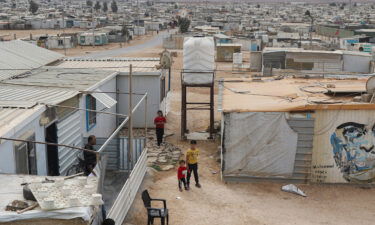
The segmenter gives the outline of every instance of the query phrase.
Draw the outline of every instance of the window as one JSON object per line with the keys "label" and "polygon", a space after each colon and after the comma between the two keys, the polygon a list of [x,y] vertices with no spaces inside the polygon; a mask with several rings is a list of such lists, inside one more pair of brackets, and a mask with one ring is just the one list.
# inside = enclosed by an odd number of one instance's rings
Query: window
{"label": "window", "polygon": [[164,76],[163,76],[160,81],[160,102],[162,102],[164,100],[165,96],[165,88],[166,84],[165,86],[166,80]]}
{"label": "window", "polygon": [[63,40],[58,40],[58,44],[59,46],[63,46]]}
{"label": "window", "polygon": [[[17,143],[14,147],[15,158],[16,164],[16,173],[19,174],[28,174],[37,175],[37,164],[36,151],[35,144],[31,142],[20,142],[22,143]],[[31,141],[35,140],[35,136],[33,135],[25,139]]]}
{"label": "window", "polygon": [[95,44],[101,44],[100,36],[96,36],[94,37],[95,41]]}
{"label": "window", "polygon": [[[87,131],[91,130],[96,124],[96,112],[90,111],[86,111],[86,125]],[[96,110],[96,100],[94,97],[90,95],[86,95],[86,109],[89,110]]]}

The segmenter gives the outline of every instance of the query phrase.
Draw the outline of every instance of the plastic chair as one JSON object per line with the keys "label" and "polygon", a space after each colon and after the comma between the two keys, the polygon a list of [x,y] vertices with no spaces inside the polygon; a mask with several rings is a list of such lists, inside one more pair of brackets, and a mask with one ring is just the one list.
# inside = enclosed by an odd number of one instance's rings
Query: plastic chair
{"label": "plastic chair", "polygon": [[[161,220],[161,224],[164,225],[165,225],[165,218],[167,222],[167,225],[169,225],[169,218],[168,211],[165,199],[152,199],[149,194],[147,190],[144,190],[142,193],[142,198],[144,205],[147,210],[148,216],[148,220],[147,225],[150,225],[154,223],[154,218],[160,218]],[[163,202],[164,208],[155,208],[151,207],[151,202],[154,201],[161,201]]]}

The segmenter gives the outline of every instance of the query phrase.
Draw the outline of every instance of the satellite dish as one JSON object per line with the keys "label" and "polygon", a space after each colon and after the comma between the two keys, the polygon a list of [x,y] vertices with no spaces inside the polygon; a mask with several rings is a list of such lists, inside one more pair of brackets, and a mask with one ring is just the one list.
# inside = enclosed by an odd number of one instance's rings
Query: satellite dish
{"label": "satellite dish", "polygon": [[372,76],[367,80],[366,85],[366,90],[368,94],[374,94],[375,92],[375,76]]}
{"label": "satellite dish", "polygon": [[161,69],[170,69],[172,64],[172,58],[170,52],[166,50],[165,50],[161,53],[160,62]]}

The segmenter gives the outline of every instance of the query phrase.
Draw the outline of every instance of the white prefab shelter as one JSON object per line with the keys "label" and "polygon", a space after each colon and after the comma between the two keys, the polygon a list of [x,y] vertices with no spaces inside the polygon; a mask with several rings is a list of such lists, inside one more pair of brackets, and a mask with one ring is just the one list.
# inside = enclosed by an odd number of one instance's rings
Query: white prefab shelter
{"label": "white prefab shelter", "polygon": [[262,53],[263,68],[292,69],[307,72],[342,72],[365,73],[370,73],[370,62],[373,58],[369,53],[349,51],[326,51],[304,50],[296,48],[266,48]]}
{"label": "white prefab shelter", "polygon": [[213,72],[215,69],[215,48],[214,39],[211,37],[187,37],[184,39],[183,52],[183,83],[193,85],[210,84],[214,81]]}
{"label": "white prefab shelter", "polygon": [[147,31],[159,31],[160,29],[159,22],[145,22],[144,26]]}
{"label": "white prefab shelter", "polygon": [[91,32],[89,33],[83,33],[79,35],[78,40],[79,45],[85,46],[92,45],[103,45],[108,44],[108,38],[106,33],[98,32],[91,33]]}
{"label": "white prefab shelter", "polygon": [[[21,214],[14,212],[5,211],[5,206],[14,199],[22,199],[22,182],[29,183],[45,179],[45,177],[29,176],[23,176],[19,174],[48,175],[65,175],[68,168],[77,162],[77,156],[80,152],[74,147],[83,147],[83,142],[87,136],[94,135],[107,143],[94,147],[102,156],[94,169],[99,181],[97,189],[103,196],[109,217],[114,219],[117,224],[122,224],[145,174],[147,166],[147,151],[144,151],[144,138],[133,140],[132,163],[126,158],[128,138],[113,138],[125,124],[126,120],[118,127],[116,115],[118,111],[117,80],[118,71],[75,68],[71,69],[42,66],[56,60],[60,55],[37,47],[31,48],[29,44],[20,44],[23,48],[0,44],[0,69],[7,69],[15,73],[7,72],[0,76],[1,85],[0,90],[0,138],[20,139],[20,141],[8,140],[0,140],[0,173],[17,173],[17,175],[4,175],[0,177],[0,183],[10,185],[3,185],[0,189],[0,223],[13,224],[27,224],[43,222],[53,224],[57,221],[61,224],[101,224],[102,216],[100,208],[87,207],[69,208],[62,210],[42,211],[37,208]],[[163,75],[152,66],[147,71],[159,79]],[[112,165],[116,176],[105,175],[104,170],[111,168],[105,165]],[[106,182],[111,184],[108,190],[103,187]],[[40,53],[33,57],[30,49]],[[59,145],[44,144],[44,142],[57,144]],[[98,113],[106,111],[110,114]],[[157,60],[150,60],[155,64]],[[141,100],[144,102],[146,96]]]}
{"label": "white prefab shelter", "polygon": [[137,26],[133,28],[134,35],[141,36],[146,34],[146,30],[145,27],[139,27]]}
{"label": "white prefab shelter", "polygon": [[72,48],[74,47],[74,43],[73,42],[72,37],[68,36],[64,36],[60,37],[58,36],[49,36],[47,40],[46,47],[49,49],[57,49]]}
{"label": "white prefab shelter", "polygon": [[[87,95],[81,93],[82,91],[107,92],[116,92],[116,78],[117,72],[111,71],[104,71],[88,69],[62,69],[51,67],[45,67],[39,71],[35,71],[29,72],[27,77],[18,77],[18,79],[10,79],[2,80],[2,85],[0,89],[0,107],[11,107],[26,108],[31,111],[35,108],[42,109],[28,118],[24,118],[29,122],[22,122],[22,118],[18,119],[19,124],[15,124],[14,127],[19,127],[23,133],[6,133],[6,137],[11,137],[24,139],[25,133],[31,132],[35,136],[33,140],[42,141],[46,141],[70,146],[83,147],[83,138],[92,135],[99,137],[108,137],[115,129],[117,125],[116,120],[116,116],[109,116],[104,114],[96,113],[94,122],[90,123],[90,115],[83,110],[77,109],[92,109],[98,111],[104,111],[116,113],[116,95],[112,94],[98,93],[94,95],[90,95],[95,102],[94,106],[89,106]],[[46,169],[48,167],[48,173],[54,175],[60,174],[65,175],[69,167],[77,161],[77,156],[79,152],[62,146],[45,151],[45,145],[36,145],[37,158],[38,166],[38,174],[43,175],[47,174]],[[16,166],[11,165],[17,165],[17,160],[11,160],[9,165],[5,164],[3,169],[0,164],[0,170],[16,173],[27,170],[17,170]],[[6,141],[4,148],[13,149],[11,142]],[[54,156],[48,156],[47,152],[53,152]],[[32,135],[27,135],[27,138],[34,136]],[[63,106],[72,107],[68,109]],[[7,151],[0,151],[1,154]],[[46,104],[51,107],[45,107]]]}
{"label": "white prefab shelter", "polygon": [[[166,101],[167,94],[170,88],[170,75],[168,70],[158,69],[156,67],[160,62],[160,58],[119,58],[97,59],[76,58],[74,59],[66,59],[56,66],[60,68],[103,68],[103,70],[115,71],[119,72],[114,85],[113,89],[124,93],[128,93],[129,66],[133,65],[133,92],[140,94],[148,93],[147,104],[147,127],[154,127],[153,118],[155,117],[157,110],[162,110],[167,114]],[[133,126],[140,128],[145,126],[143,113],[145,110],[144,104],[142,104],[133,117]],[[128,114],[128,94],[118,94],[118,112],[124,114]],[[133,102],[137,102],[141,99],[142,95],[133,95]]]}

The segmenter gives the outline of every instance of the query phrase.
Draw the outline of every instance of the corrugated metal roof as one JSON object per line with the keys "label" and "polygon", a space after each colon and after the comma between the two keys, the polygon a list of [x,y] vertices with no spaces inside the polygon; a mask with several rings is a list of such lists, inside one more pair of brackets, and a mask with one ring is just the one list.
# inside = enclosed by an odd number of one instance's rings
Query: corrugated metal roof
{"label": "corrugated metal roof", "polygon": [[0,108],[0,136],[4,135],[8,132],[15,129],[17,125],[21,123],[28,118],[45,106],[38,105],[30,109],[10,108]]}
{"label": "corrugated metal roof", "polygon": [[24,109],[4,109],[0,108],[0,126],[8,123],[14,119],[19,117],[28,110]]}
{"label": "corrugated metal roof", "polygon": [[21,108],[30,108],[37,104],[58,104],[79,94],[79,91],[58,89],[44,88],[44,89],[32,87],[12,86],[0,85],[0,107]]}
{"label": "corrugated metal roof", "polygon": [[326,54],[334,54],[339,55],[343,54],[343,52],[339,50],[333,51],[314,50],[306,50],[298,48],[285,48],[271,47],[267,47],[263,49],[263,53],[267,53],[280,52],[280,51],[290,53],[305,53]]}
{"label": "corrugated metal roof", "polygon": [[20,85],[26,87],[36,87],[43,88],[41,87],[56,88],[68,88],[72,90],[79,90],[81,91],[88,90],[96,85],[102,81],[110,78],[116,75],[116,72],[112,71],[106,71],[94,69],[70,69],[51,67],[44,67],[37,70],[34,70],[25,74],[17,76],[13,79],[10,79],[1,81],[2,84]]}
{"label": "corrugated metal roof", "polygon": [[13,40],[15,41],[4,42],[0,42],[0,80],[4,80],[32,69],[38,68],[53,62],[63,57],[63,55],[37,46],[20,40]]}
{"label": "corrugated metal roof", "polygon": [[138,73],[143,73],[141,72],[150,73],[159,73],[159,69],[156,69],[156,65],[160,64],[160,58],[119,58],[97,59],[75,58],[73,59],[65,59],[64,61],[57,65],[57,67],[62,68],[96,68],[104,70],[110,70],[119,72],[128,73],[130,65],[131,63],[133,67],[133,72]]}

